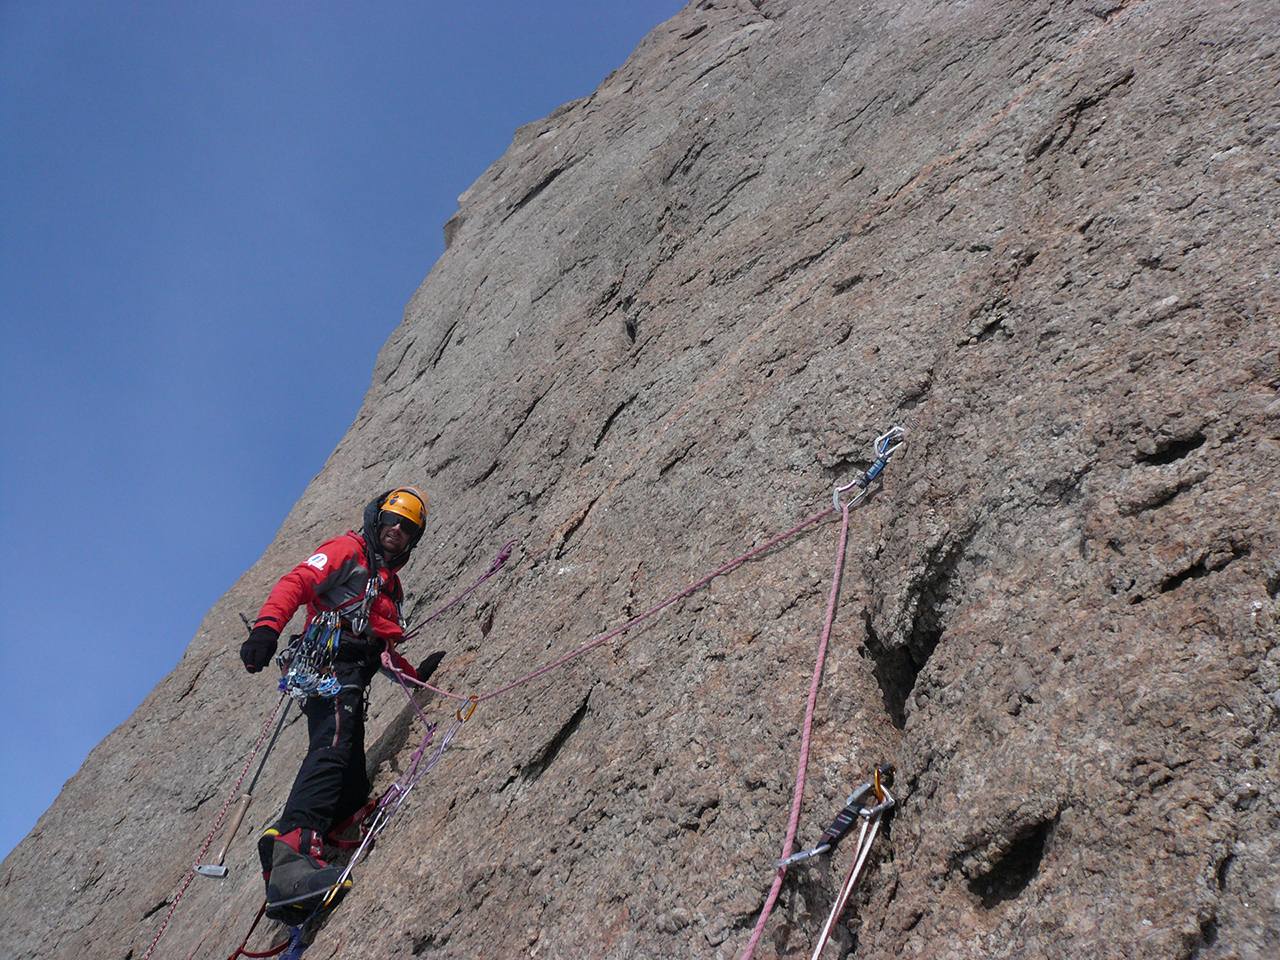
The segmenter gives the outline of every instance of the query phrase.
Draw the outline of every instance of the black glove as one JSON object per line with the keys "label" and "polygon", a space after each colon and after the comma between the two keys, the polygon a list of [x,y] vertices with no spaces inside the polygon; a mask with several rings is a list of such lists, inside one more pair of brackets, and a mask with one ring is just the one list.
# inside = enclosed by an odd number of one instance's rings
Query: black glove
{"label": "black glove", "polygon": [[279,632],[273,628],[264,625],[255,627],[240,648],[240,655],[247,671],[251,673],[259,672],[270,662],[277,649]]}
{"label": "black glove", "polygon": [[417,676],[419,681],[426,682],[439,665],[445,655],[445,651],[436,651],[425,658],[417,668]]}

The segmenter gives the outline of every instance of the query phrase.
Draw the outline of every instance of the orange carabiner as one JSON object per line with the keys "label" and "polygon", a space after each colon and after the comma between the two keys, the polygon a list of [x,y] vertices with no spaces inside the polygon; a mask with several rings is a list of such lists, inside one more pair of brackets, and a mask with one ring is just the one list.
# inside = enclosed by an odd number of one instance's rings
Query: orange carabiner
{"label": "orange carabiner", "polygon": [[474,695],[468,698],[469,708],[464,717],[461,706],[457,711],[457,718],[460,723],[465,723],[469,721],[478,703],[478,697]]}

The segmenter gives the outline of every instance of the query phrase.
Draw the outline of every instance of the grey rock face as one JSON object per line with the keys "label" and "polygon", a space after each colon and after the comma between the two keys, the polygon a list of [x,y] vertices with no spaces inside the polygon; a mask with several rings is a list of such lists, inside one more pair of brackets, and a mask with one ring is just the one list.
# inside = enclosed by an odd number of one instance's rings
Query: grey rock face
{"label": "grey rock face", "polygon": [[[504,542],[519,541],[509,567],[431,627],[410,658],[447,646],[438,682],[466,697],[496,690],[561,657],[831,504],[831,490],[870,465],[870,442],[893,422],[920,421],[872,497],[853,512],[848,557],[817,713],[799,840],[811,843],[875,763],[897,763],[902,802],[825,957],[1267,957],[1280,951],[1280,809],[1277,805],[1280,553],[1280,341],[1276,207],[1280,196],[1280,10],[1271,2],[699,2],[656,30],[596,93],[516,132],[510,149],[460,199],[447,247],[381,353],[362,413],[264,557],[210,613],[175,672],[100,746],[4,867],[3,954],[15,957],[143,957],[275,701],[266,681],[241,671],[239,619],[312,544],[352,523],[368,494],[397,481],[419,483],[436,503],[426,538],[406,573],[415,622],[480,575]],[[838,522],[829,517],[617,639],[482,704],[356,873],[357,884],[307,957],[736,957],[744,948],[782,853],[808,688],[835,557]],[[175,909],[154,957],[224,957],[242,940],[261,898],[251,839],[281,805],[304,739],[291,724],[260,783],[224,882],[197,878]],[[793,868],[756,956],[808,956],[848,861]],[[399,690],[383,683],[371,705],[372,761],[380,787],[403,772],[419,737]],[[447,728],[457,705],[428,698],[424,707]]]}

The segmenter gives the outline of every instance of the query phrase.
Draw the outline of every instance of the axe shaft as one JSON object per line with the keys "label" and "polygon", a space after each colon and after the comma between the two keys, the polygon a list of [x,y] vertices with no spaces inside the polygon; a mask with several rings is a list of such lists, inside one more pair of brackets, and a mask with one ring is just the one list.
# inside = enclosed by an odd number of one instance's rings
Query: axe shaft
{"label": "axe shaft", "polygon": [[226,836],[218,852],[214,865],[219,867],[223,864],[231,843],[244,818],[252,799],[252,794],[245,793],[238,798]]}

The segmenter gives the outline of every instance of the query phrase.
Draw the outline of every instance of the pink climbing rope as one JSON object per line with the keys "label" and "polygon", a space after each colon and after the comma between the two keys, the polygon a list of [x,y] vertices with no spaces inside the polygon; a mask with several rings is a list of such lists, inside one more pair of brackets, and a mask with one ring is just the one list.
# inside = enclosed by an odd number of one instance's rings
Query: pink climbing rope
{"label": "pink climbing rope", "polygon": [[[216,835],[252,764],[254,758],[261,747],[280,709],[288,695],[282,694],[274,710],[267,720],[259,737],[240,775],[225,802],[195,861],[198,864],[202,862]],[[174,896],[169,909],[142,960],[149,960],[178,904],[195,876],[194,866],[187,874],[184,881]]]}
{"label": "pink climbing rope", "polygon": [[[807,703],[793,804],[781,858],[786,859],[791,853],[800,817],[816,700],[820,685],[828,642],[834,621],[846,549],[849,520],[849,504],[842,507],[842,525],[827,611]],[[787,868],[784,864],[779,868],[764,907],[741,960],[751,959],[780,892]]]}
{"label": "pink climbing rope", "polygon": [[469,595],[500,569],[509,558],[517,541],[512,540],[507,543],[491,565],[489,570],[468,588],[448,602],[402,636],[401,641],[412,640],[426,626]]}
{"label": "pink climbing rope", "polygon": [[672,604],[686,598],[713,580],[761,554],[835,512],[836,507],[829,507],[763,544],[737,557],[678,592],[625,623],[552,662],[502,687],[479,696],[465,696],[438,688],[430,684],[408,678],[408,681],[445,697],[461,701],[481,702],[496,697],[533,680],[596,648],[645,621]]}
{"label": "pink climbing rope", "polygon": [[[470,702],[472,712],[477,703],[496,697],[537,678],[602,645],[690,595],[720,576],[761,554],[830,515],[839,509],[843,515],[827,610],[807,702],[793,803],[782,855],[783,860],[790,854],[798,827],[802,804],[816,703],[837,606],[847,545],[850,510],[861,498],[857,497],[851,502],[827,508],[763,544],[735,558],[632,619],[558,659],[506,685],[482,695],[466,697],[405,676],[398,670],[392,670],[421,716],[421,711],[408,690],[408,682],[448,698]],[[785,865],[779,868],[764,907],[741,960],[750,960],[776,903],[787,869]],[[459,709],[458,724],[466,722]]]}

